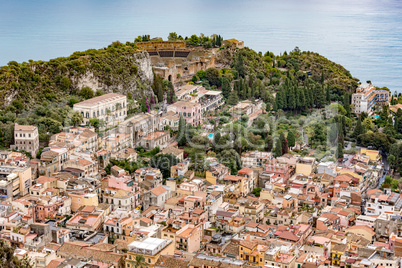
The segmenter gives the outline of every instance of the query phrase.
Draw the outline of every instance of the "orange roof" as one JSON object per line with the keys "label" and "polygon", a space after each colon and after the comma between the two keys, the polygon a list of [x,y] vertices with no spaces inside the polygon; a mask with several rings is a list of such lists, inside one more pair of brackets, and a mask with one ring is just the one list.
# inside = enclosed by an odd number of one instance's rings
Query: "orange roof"
{"label": "orange roof", "polygon": [[27,125],[23,125],[15,124],[14,130],[21,131],[32,131],[36,129],[36,127],[34,126]]}
{"label": "orange roof", "polygon": [[228,175],[224,177],[224,180],[235,181],[239,181],[243,179],[243,177],[231,175]]}
{"label": "orange roof", "polygon": [[249,174],[253,172],[253,171],[252,169],[248,167],[245,167],[238,171],[239,174]]}
{"label": "orange roof", "polygon": [[36,180],[38,184],[39,183],[41,183],[42,184],[46,182],[51,182],[57,180],[57,179],[52,177],[41,176]]}
{"label": "orange roof", "polygon": [[82,212],[85,212],[90,213],[94,211],[95,207],[96,206],[85,206],[82,210]]}
{"label": "orange roof", "polygon": [[352,226],[346,229],[346,232],[356,230],[363,230],[367,232],[372,236],[376,234],[371,227],[364,225],[360,225],[358,226]]}
{"label": "orange roof", "polygon": [[154,140],[159,138],[168,134],[168,132],[164,131],[166,132],[156,131],[158,132],[154,132],[149,134],[142,138],[145,140]]}
{"label": "orange roof", "polygon": [[167,189],[163,187],[163,186],[159,186],[157,187],[152,189],[151,191],[154,195],[158,196],[168,190],[165,190]]}

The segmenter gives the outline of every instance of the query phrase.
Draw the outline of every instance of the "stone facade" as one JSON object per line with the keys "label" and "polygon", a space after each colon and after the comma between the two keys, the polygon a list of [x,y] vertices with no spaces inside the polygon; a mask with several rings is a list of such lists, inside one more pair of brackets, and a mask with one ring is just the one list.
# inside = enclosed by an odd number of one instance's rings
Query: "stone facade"
{"label": "stone facade", "polygon": [[108,125],[115,125],[123,121],[127,114],[127,98],[126,96],[114,93],[111,93],[96,97],[74,104],[73,110],[79,112],[83,117],[83,124],[88,124],[90,119],[97,118],[104,121]]}
{"label": "stone facade", "polygon": [[39,149],[39,136],[37,127],[33,126],[22,125],[18,125],[17,122],[14,127],[14,136],[15,144],[10,148],[15,149],[21,151],[25,151],[31,154],[32,157],[35,157]]}

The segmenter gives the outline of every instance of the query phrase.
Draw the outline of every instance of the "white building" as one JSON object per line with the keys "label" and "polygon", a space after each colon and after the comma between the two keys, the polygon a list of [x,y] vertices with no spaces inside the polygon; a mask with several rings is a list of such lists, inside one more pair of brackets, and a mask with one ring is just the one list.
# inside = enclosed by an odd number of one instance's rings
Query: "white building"
{"label": "white building", "polygon": [[381,103],[388,104],[390,95],[390,92],[385,90],[378,90],[371,84],[364,83],[359,85],[355,92],[352,96],[352,102],[351,100],[352,107],[352,111],[357,114],[364,112],[368,113],[370,115],[372,114],[376,105]]}
{"label": "white building", "polygon": [[367,201],[365,209],[366,215],[370,216],[375,215],[379,215],[383,213],[393,214],[398,211],[399,211],[402,205],[402,199],[400,199],[400,195],[395,193],[387,193],[386,191],[386,193],[378,195],[371,195]]}
{"label": "white building", "polygon": [[90,119],[97,118],[104,121],[108,125],[116,125],[124,120],[127,115],[127,97],[123,95],[114,93],[111,93],[96,97],[74,104],[73,110],[79,112],[83,117],[83,123],[88,124]]}

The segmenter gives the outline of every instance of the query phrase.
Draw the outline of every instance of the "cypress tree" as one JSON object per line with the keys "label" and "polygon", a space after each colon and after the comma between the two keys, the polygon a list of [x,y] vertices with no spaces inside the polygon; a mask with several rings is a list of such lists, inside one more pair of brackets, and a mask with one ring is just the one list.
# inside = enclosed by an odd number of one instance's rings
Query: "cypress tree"
{"label": "cypress tree", "polygon": [[279,139],[282,146],[282,155],[288,153],[288,142],[284,135],[283,131],[280,135],[280,138]]}
{"label": "cypress tree", "polygon": [[231,91],[231,92],[228,98],[227,103],[230,105],[235,106],[239,101],[239,99],[237,93],[235,91]]}
{"label": "cypress tree", "polygon": [[229,97],[231,90],[230,82],[229,78],[225,77],[222,80],[222,94],[225,99],[227,99]]}
{"label": "cypress tree", "polygon": [[337,159],[343,158],[344,157],[343,146],[341,142],[338,142],[337,146],[337,150],[336,155]]}
{"label": "cypress tree", "polygon": [[282,156],[282,144],[280,139],[277,139],[275,145],[274,153],[275,157],[279,157]]}
{"label": "cypress tree", "polygon": [[328,85],[326,87],[326,100],[328,104],[331,102],[330,93],[330,89]]}
{"label": "cypress tree", "polygon": [[344,96],[344,98],[343,105],[346,111],[346,116],[349,117],[350,117],[351,113],[350,104],[349,98],[349,94],[347,92]]}
{"label": "cypress tree", "polygon": [[186,122],[184,118],[180,115],[178,131],[177,140],[179,146],[183,146],[186,145]]}
{"label": "cypress tree", "polygon": [[290,147],[294,147],[295,145],[295,135],[292,130],[290,130],[287,135],[288,146]]}
{"label": "cypress tree", "polygon": [[280,91],[282,90],[278,91],[276,95],[275,102],[277,110],[283,109],[284,108],[283,105],[283,100],[282,91]]}
{"label": "cypress tree", "polygon": [[146,100],[145,96],[144,95],[141,101],[141,110],[143,113],[148,111]]}
{"label": "cypress tree", "polygon": [[363,126],[361,121],[361,117],[359,115],[358,120],[356,126],[352,135],[353,135],[354,138],[357,138],[359,135],[364,133],[364,126]]}

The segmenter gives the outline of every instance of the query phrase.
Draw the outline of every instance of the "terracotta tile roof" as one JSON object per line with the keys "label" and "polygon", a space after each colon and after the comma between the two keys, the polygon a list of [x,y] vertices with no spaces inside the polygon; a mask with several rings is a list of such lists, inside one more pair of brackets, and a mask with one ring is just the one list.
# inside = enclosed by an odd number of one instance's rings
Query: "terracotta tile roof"
{"label": "terracotta tile roof", "polygon": [[33,131],[37,128],[35,126],[27,125],[23,125],[15,124],[14,129],[14,130],[19,131]]}
{"label": "terracotta tile roof", "polygon": [[57,268],[58,265],[66,259],[63,258],[58,258],[53,260],[44,268]]}
{"label": "terracotta tile roof", "polygon": [[164,136],[169,134],[169,132],[165,131],[158,131],[151,133],[143,137],[144,140],[153,140],[158,139]]}
{"label": "terracotta tile roof", "polygon": [[339,218],[338,216],[332,213],[331,213],[325,212],[327,213],[323,213],[320,217],[326,218],[331,220],[333,221]]}
{"label": "terracotta tile roof", "polygon": [[237,172],[240,174],[248,174],[253,173],[253,170],[252,169],[248,167],[245,167],[241,169]]}
{"label": "terracotta tile roof", "polygon": [[189,266],[190,260],[182,258],[176,258],[173,256],[165,255],[161,255],[155,264],[156,267],[176,268],[186,268]]}
{"label": "terracotta tile roof", "polygon": [[148,218],[144,217],[143,217],[139,220],[142,221],[146,223],[152,223],[152,220]]}
{"label": "terracotta tile roof", "polygon": [[376,234],[371,227],[364,225],[360,225],[362,226],[352,226],[346,229],[346,233],[356,230],[363,230],[372,236]]}
{"label": "terracotta tile roof", "polygon": [[224,177],[224,180],[235,181],[239,181],[243,179],[243,177],[231,175],[228,175]]}
{"label": "terracotta tile roof", "polygon": [[112,263],[116,264],[122,259],[124,259],[124,255],[115,253],[108,251],[104,251],[95,247],[91,247],[87,244],[82,242],[65,242],[57,251],[57,255],[71,257],[75,257],[75,256],[83,258],[92,258],[92,260],[108,263]]}
{"label": "terracotta tile roof", "polygon": [[36,180],[38,184],[39,183],[41,183],[42,184],[46,182],[51,182],[57,180],[57,179],[52,177],[41,176]]}
{"label": "terracotta tile roof", "polygon": [[96,97],[80,102],[74,105],[81,106],[93,106],[101,103],[105,103],[116,100],[117,99],[123,99],[127,98],[123,95],[115,93],[110,93],[100,96]]}
{"label": "terracotta tile roof", "polygon": [[283,231],[278,237],[278,238],[288,240],[294,241],[295,242],[299,240],[300,238],[291,232],[289,231]]}
{"label": "terracotta tile roof", "polygon": [[167,191],[166,188],[162,187],[164,186],[159,186],[157,187],[152,189],[151,191],[154,195],[158,196]]}
{"label": "terracotta tile roof", "polygon": [[238,256],[239,252],[239,246],[238,246],[239,244],[232,241],[230,241],[223,250],[222,253],[227,255],[228,254]]}
{"label": "terracotta tile roof", "polygon": [[240,240],[240,245],[247,248],[252,249],[253,249],[259,244],[256,242],[252,241],[242,240],[241,242]]}

